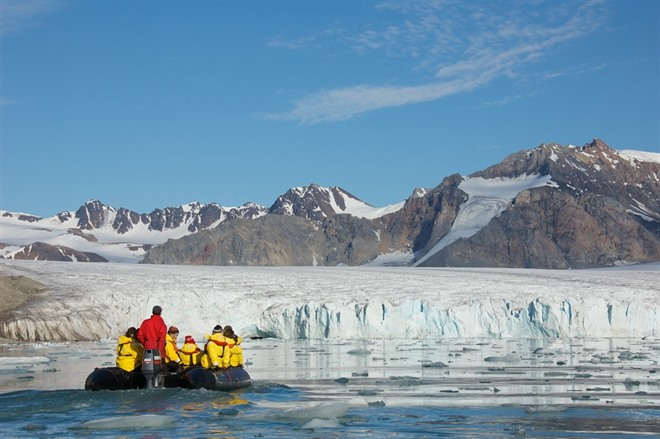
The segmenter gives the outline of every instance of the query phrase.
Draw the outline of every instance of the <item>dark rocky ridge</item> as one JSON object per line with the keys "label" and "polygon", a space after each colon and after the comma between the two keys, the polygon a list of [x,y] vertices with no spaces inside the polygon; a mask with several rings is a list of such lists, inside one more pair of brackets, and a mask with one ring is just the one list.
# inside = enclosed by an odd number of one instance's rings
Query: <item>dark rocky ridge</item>
{"label": "dark rocky ridge", "polygon": [[[147,225],[149,230],[160,231],[175,229],[188,222],[187,230],[192,233],[204,230],[223,218],[255,218],[266,213],[266,208],[255,203],[248,203],[238,208],[227,209],[215,203],[204,204],[194,203],[186,206],[172,207],[155,210],[148,214],[142,214],[123,208],[117,209],[112,228],[119,234],[125,234],[139,224]],[[91,200],[79,208],[73,216],[78,219],[78,227],[82,230],[93,230],[102,228],[113,209],[97,200]],[[57,216],[63,221],[72,217],[70,213],[65,211]]]}
{"label": "dark rocky ridge", "polygon": [[89,252],[81,252],[65,246],[53,245],[41,242],[35,242],[14,255],[14,259],[25,260],[61,261],[64,262],[109,262],[104,258],[97,254]]}

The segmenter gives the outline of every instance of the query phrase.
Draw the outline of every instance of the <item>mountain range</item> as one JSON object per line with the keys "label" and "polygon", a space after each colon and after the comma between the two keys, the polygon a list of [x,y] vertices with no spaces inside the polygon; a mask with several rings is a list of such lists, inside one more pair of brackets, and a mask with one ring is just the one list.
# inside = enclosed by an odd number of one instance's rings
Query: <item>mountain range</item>
{"label": "mountain range", "polygon": [[134,262],[162,264],[245,265],[369,265],[516,267],[565,269],[660,261],[660,153],[614,150],[597,138],[582,147],[545,144],[507,156],[502,162],[468,176],[452,175],[444,178],[435,189],[415,189],[405,201],[381,208],[373,207],[341,188],[312,185],[288,189],[269,208],[252,202],[236,207],[195,203],[155,210],[146,215],[123,208],[116,209],[93,199],[74,212],[65,211],[48,218],[0,210],[0,254],[1,258],[102,262]]}

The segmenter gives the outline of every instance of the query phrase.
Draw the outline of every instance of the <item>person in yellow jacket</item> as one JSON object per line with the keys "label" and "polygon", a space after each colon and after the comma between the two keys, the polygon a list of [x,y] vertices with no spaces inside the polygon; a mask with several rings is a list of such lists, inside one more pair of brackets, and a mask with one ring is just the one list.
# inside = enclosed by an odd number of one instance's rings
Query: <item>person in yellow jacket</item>
{"label": "person in yellow jacket", "polygon": [[174,326],[170,326],[167,333],[166,337],[165,352],[166,357],[165,360],[165,364],[169,372],[175,372],[179,370],[180,366],[181,360],[178,354],[179,349],[178,348],[176,342],[179,332],[178,328]]}
{"label": "person in yellow jacket", "polygon": [[136,339],[137,329],[134,327],[129,327],[124,335],[121,335],[118,340],[118,344],[116,350],[116,366],[122,370],[129,373],[137,369],[141,368],[142,361],[143,347]]}
{"label": "person in yellow jacket", "polygon": [[180,348],[178,353],[181,360],[181,362],[184,367],[195,366],[200,364],[203,352],[197,345],[193,337],[189,335],[185,335],[185,344]]}
{"label": "person in yellow jacket", "polygon": [[224,351],[223,360],[223,367],[243,367],[243,352],[241,344],[243,338],[236,336],[231,326],[227,325],[223,331],[223,335],[227,344]]}
{"label": "person in yellow jacket", "polygon": [[222,334],[222,327],[219,325],[215,325],[212,335],[206,335],[207,341],[204,347],[204,353],[201,360],[201,365],[206,368],[211,369],[217,369],[222,367],[222,359],[224,355],[224,351],[227,344],[223,335]]}

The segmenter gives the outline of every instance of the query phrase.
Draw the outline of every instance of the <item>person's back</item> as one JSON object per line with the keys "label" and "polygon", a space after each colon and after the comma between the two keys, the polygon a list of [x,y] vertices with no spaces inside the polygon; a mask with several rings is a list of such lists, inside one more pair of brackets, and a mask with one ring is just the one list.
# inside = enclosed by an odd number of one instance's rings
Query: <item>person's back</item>
{"label": "person's back", "polygon": [[162,310],[160,306],[154,306],[151,317],[143,321],[138,332],[138,339],[142,344],[145,350],[159,350],[161,358],[165,358],[166,352],[165,345],[167,328],[164,321],[161,316]]}
{"label": "person's back", "polygon": [[170,372],[174,372],[178,370],[181,362],[178,352],[179,350],[177,346],[176,341],[179,331],[177,327],[171,326],[168,330],[166,337],[166,344],[165,353],[166,351],[165,362],[166,366]]}
{"label": "person's back", "polygon": [[141,366],[142,356],[142,346],[135,340],[136,328],[132,327],[127,330],[126,334],[119,337],[116,352],[117,355],[116,360],[116,366],[126,372],[131,372]]}
{"label": "person's back", "polygon": [[203,353],[196,343],[193,337],[188,334],[185,338],[185,342],[183,346],[179,349],[179,357],[184,367],[199,365],[201,361],[202,353]]}
{"label": "person's back", "polygon": [[224,351],[223,360],[223,367],[242,367],[243,363],[243,350],[241,345],[242,341],[242,338],[237,336],[233,331],[232,327],[228,325],[225,328],[223,332],[227,345]]}
{"label": "person's back", "polygon": [[204,349],[204,355],[202,356],[201,365],[206,368],[213,369],[222,367],[222,359],[224,355],[224,350],[226,343],[224,336],[222,334],[222,327],[217,324],[213,331],[213,334],[209,336]]}

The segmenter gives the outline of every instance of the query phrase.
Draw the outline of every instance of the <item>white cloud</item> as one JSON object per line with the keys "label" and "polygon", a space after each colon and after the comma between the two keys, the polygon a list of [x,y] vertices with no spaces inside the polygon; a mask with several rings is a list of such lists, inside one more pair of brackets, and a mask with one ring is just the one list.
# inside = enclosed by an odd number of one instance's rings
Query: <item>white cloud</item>
{"label": "white cloud", "polygon": [[356,35],[326,33],[339,36],[357,52],[378,51],[389,57],[410,58],[410,72],[419,73],[434,68],[436,77],[426,84],[381,86],[365,84],[356,86],[322,90],[308,95],[294,102],[290,112],[268,115],[269,119],[298,121],[307,124],[345,120],[374,110],[440,99],[458,93],[470,91],[483,86],[498,77],[517,77],[524,66],[542,59],[563,44],[598,30],[607,15],[602,9],[600,0],[583,3],[554,3],[489,4],[478,2],[387,3],[378,5],[377,10],[405,15],[394,24],[385,22],[380,30],[371,28]]}
{"label": "white cloud", "polygon": [[288,113],[267,115],[267,118],[275,120],[297,120],[304,124],[310,124],[343,120],[374,110],[434,100],[474,89],[493,79],[488,71],[478,77],[463,78],[417,86],[382,86],[378,87],[365,85],[331,90],[325,90],[307,96],[294,103],[294,109]]}
{"label": "white cloud", "polygon": [[550,72],[546,72],[543,76],[544,79],[553,79],[566,76],[577,75],[588,73],[601,70],[607,67],[608,64],[602,63],[597,66],[573,69],[564,69],[556,71]]}
{"label": "white cloud", "polygon": [[49,0],[32,0],[28,1],[22,0],[2,0],[0,3],[0,38],[9,34],[17,32],[34,24],[36,18],[51,12],[62,5],[62,2],[57,2]]}

